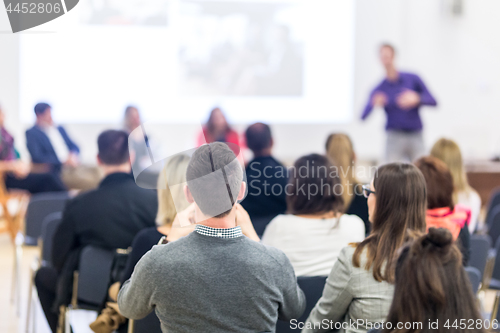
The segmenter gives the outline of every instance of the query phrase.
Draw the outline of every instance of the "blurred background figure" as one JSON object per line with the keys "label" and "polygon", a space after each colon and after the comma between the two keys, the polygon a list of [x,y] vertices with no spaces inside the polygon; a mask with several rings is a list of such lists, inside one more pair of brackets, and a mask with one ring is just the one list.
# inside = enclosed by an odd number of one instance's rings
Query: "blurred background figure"
{"label": "blurred background figure", "polygon": [[420,106],[426,105],[433,106],[438,104],[418,75],[411,73],[401,72],[396,68],[395,61],[395,48],[389,44],[382,44],[379,51],[380,60],[386,71],[386,78],[372,90],[369,99],[360,119],[365,120],[372,111],[374,107],[383,108],[387,115],[386,131],[387,131],[386,151],[385,156],[386,162],[403,161],[411,162],[418,157],[424,154],[424,145],[422,133],[423,125],[419,114]]}
{"label": "blurred background figure", "polygon": [[454,187],[453,198],[455,204],[459,204],[468,207],[471,212],[471,217],[469,225],[469,230],[471,234],[475,231],[477,226],[481,207],[481,199],[478,193],[469,185],[463,162],[462,155],[459,146],[452,140],[441,138],[434,145],[431,150],[431,155],[443,161],[447,166],[453,178]]}
{"label": "blurred background figure", "polygon": [[34,193],[58,191],[64,191],[66,188],[58,176],[53,173],[32,173],[30,165],[22,161],[19,154],[15,148],[14,143],[14,139],[4,127],[5,114],[0,106],[0,172],[3,177],[4,182],[7,189],[15,188],[29,191],[30,193]]}
{"label": "blurred background figure", "polygon": [[454,241],[457,241],[458,245],[461,250],[463,259],[464,267],[468,262],[470,254],[470,235],[468,227],[471,215],[470,210],[466,207],[459,205],[455,205],[453,199],[454,186],[452,176],[445,163],[435,157],[427,156],[417,160],[415,164],[423,174],[426,181],[427,189],[427,209],[426,218],[427,230],[432,227],[439,228],[444,228],[450,231]]}
{"label": "blurred background figure", "polygon": [[365,225],[365,232],[367,236],[370,233],[371,227],[368,216],[367,200],[363,193],[362,186],[356,178],[355,168],[356,156],[354,151],[352,142],[348,135],[341,133],[330,134],[326,142],[326,153],[328,157],[336,167],[342,186],[342,197],[344,201],[343,213],[347,214],[356,215],[362,219]]}
{"label": "blurred background figure", "polygon": [[[205,143],[219,142],[223,142],[233,144],[239,146],[240,144],[239,137],[238,133],[231,128],[224,114],[220,108],[216,106],[210,113],[209,117],[200,134],[197,141],[197,145],[200,146]],[[238,154],[235,152],[236,156]]]}
{"label": "blurred background figure", "polygon": [[46,103],[42,102],[35,105],[34,110],[36,117],[36,122],[34,126],[26,131],[26,140],[27,148],[31,156],[34,171],[41,173],[51,173],[56,176],[61,178],[65,185],[71,189],[88,190],[97,187],[101,177],[101,174],[97,167],[81,165],[79,159],[79,154],[80,150],[76,143],[71,139],[62,125],[56,125],[52,117],[52,107]]}
{"label": "blurred background figure", "polygon": [[129,135],[129,148],[134,154],[132,161],[132,170],[139,172],[151,165],[151,158],[148,149],[150,146],[149,137],[142,130],[134,131],[136,128],[141,126],[141,117],[138,108],[135,106],[130,105],[126,107],[124,115],[124,129]]}
{"label": "blurred background figure", "polygon": [[266,124],[262,123],[256,123],[249,126],[245,133],[246,144],[253,154],[253,158],[247,165],[245,170],[246,172],[248,188],[248,194],[241,204],[247,211],[251,219],[255,229],[259,237],[263,235],[264,230],[269,222],[275,217],[280,214],[284,214],[286,210],[286,196],[285,189],[288,179],[287,169],[277,160],[272,155],[272,150],[274,143],[270,127]]}

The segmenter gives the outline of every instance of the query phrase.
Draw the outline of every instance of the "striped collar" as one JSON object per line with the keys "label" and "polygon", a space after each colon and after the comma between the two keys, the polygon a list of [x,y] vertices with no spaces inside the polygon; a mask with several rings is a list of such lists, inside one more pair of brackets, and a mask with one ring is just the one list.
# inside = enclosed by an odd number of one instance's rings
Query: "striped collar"
{"label": "striped collar", "polygon": [[240,226],[238,226],[231,228],[214,228],[199,224],[196,224],[195,229],[196,232],[202,235],[220,238],[230,239],[231,238],[237,238],[242,236],[243,235],[242,230]]}

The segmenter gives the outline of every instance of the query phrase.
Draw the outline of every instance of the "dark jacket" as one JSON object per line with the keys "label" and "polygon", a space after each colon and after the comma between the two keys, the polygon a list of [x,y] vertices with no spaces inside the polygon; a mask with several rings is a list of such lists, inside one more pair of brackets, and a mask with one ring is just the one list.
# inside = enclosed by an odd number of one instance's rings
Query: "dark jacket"
{"label": "dark jacket", "polygon": [[97,189],[81,194],[68,202],[64,210],[61,224],[56,231],[53,240],[52,262],[59,275],[57,290],[57,297],[54,308],[69,302],[71,295],[71,290],[73,275],[73,271],[77,269],[80,251],[87,245],[92,245],[112,250],[119,248],[125,249],[130,246],[136,234],[142,229],[155,226],[155,219],[157,211],[157,197],[155,191],[138,187],[135,183],[132,175],[124,173],[113,173],[104,178]]}
{"label": "dark jacket", "polygon": [[248,187],[248,194],[241,204],[247,211],[254,225],[254,227],[258,235],[262,235],[268,223],[276,216],[283,213],[287,210],[285,187],[288,181],[288,176],[287,169],[278,161],[271,156],[255,157],[245,168]]}
{"label": "dark jacket", "polygon": [[113,173],[103,179],[98,188],[78,196],[68,202],[64,210],[61,224],[55,234],[53,242],[52,261],[56,269],[60,270],[64,264],[66,258],[72,250],[92,245],[108,249],[127,248],[131,245],[136,234],[142,229],[155,226],[155,219],[157,211],[157,197],[155,191],[138,187],[130,174],[120,173]]}
{"label": "dark jacket", "polygon": [[[33,163],[50,164],[54,171],[59,171],[61,167],[61,164],[66,161],[59,161],[56,153],[48,137],[42,129],[36,125],[26,131],[26,143]],[[69,137],[62,125],[57,127],[67,146],[69,151],[79,153],[79,148]]]}

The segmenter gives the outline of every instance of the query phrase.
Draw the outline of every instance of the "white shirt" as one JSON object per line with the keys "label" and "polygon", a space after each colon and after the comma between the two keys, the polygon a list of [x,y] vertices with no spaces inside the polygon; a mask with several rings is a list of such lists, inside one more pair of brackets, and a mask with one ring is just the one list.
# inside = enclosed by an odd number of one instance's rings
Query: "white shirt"
{"label": "white shirt", "polygon": [[67,161],[69,156],[69,149],[60,132],[56,126],[44,127],[43,130],[48,137],[57,156],[59,161],[63,163]]}
{"label": "white shirt", "polygon": [[350,243],[362,241],[365,237],[365,229],[363,221],[357,216],[344,214],[340,218],[324,219],[316,219],[299,217],[294,215],[279,215],[272,220],[266,228],[262,238],[262,243],[268,245],[275,247],[283,251],[287,256],[291,262],[297,276],[328,276],[339,255],[340,251]]}
{"label": "white shirt", "polygon": [[468,207],[471,211],[471,220],[469,224],[469,232],[472,234],[476,229],[481,207],[481,199],[478,193],[474,189],[468,193],[464,191],[457,193],[458,204]]}

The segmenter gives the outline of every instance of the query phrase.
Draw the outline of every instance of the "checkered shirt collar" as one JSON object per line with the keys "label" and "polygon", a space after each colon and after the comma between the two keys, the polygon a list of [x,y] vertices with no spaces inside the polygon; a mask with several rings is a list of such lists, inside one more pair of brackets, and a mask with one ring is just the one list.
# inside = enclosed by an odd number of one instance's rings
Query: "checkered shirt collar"
{"label": "checkered shirt collar", "polygon": [[223,229],[225,228],[214,228],[199,224],[196,224],[195,229],[196,232],[202,235],[220,238],[223,238],[228,239],[241,237],[243,235],[242,230],[240,226],[238,226],[231,228]]}

